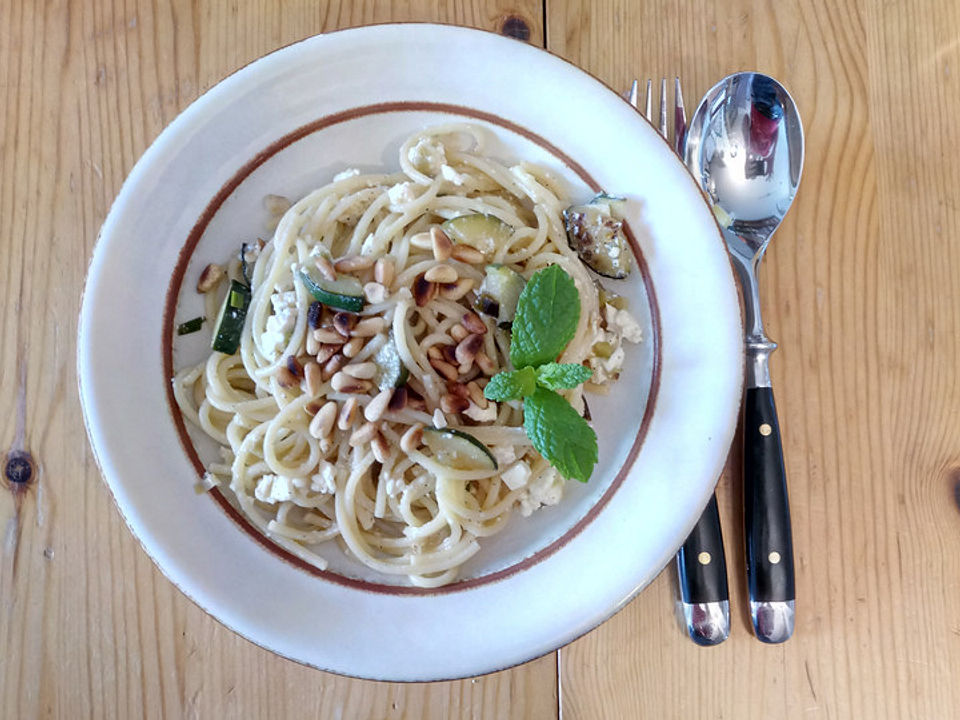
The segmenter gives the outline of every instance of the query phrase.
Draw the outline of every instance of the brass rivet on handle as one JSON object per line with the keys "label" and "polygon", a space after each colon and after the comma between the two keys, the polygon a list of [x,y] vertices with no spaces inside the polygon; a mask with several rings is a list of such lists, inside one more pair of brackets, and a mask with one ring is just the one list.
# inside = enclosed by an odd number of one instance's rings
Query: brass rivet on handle
{"label": "brass rivet on handle", "polygon": [[759,426],[759,431],[761,435],[765,437],[770,435],[772,433],[772,429],[771,425],[767,423],[764,423]]}
{"label": "brass rivet on handle", "polygon": [[703,566],[709,565],[712,560],[710,553],[705,551],[701,551],[698,556],[698,562]]}
{"label": "brass rivet on handle", "polygon": [[776,551],[771,551],[768,556],[769,562],[774,565],[779,563],[781,559],[781,555]]}

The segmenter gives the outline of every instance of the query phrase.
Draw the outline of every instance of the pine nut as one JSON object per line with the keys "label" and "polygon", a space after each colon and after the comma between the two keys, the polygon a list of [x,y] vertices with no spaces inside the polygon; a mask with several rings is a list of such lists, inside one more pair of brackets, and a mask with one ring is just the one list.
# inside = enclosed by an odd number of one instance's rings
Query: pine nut
{"label": "pine nut", "polygon": [[482,410],[487,408],[489,402],[485,396],[483,390],[476,381],[470,381],[466,387],[471,401]]}
{"label": "pine nut", "polygon": [[376,282],[368,282],[363,287],[364,296],[367,302],[375,304],[384,302],[387,296],[387,291],[383,284]]}
{"label": "pine nut", "polygon": [[337,277],[334,264],[327,258],[321,256],[316,258],[315,263],[317,268],[326,280],[331,281],[335,281]]}
{"label": "pine nut", "polygon": [[459,278],[456,282],[442,285],[439,290],[441,297],[454,301],[460,300],[469,292],[473,289],[475,283],[472,278]]}
{"label": "pine nut", "polygon": [[474,361],[470,360],[469,362],[460,363],[458,366],[458,371],[460,375],[466,375],[470,373],[474,366]]}
{"label": "pine nut", "polygon": [[465,399],[469,398],[469,392],[465,384],[458,382],[449,382],[447,385],[448,394]]}
{"label": "pine nut", "polygon": [[323,314],[324,306],[318,300],[311,303],[308,309],[308,325],[311,330],[314,330],[322,326]]}
{"label": "pine nut", "polygon": [[431,267],[427,270],[424,275],[425,280],[435,283],[445,284],[454,283],[459,278],[459,274],[452,266],[442,264]]}
{"label": "pine nut", "polygon": [[313,335],[311,331],[306,334],[305,348],[308,355],[315,356],[318,354],[321,346],[320,344]]}
{"label": "pine nut", "polygon": [[422,441],[423,431],[423,425],[417,422],[407,430],[401,438],[400,443],[401,449],[409,453],[419,448]]}
{"label": "pine nut", "polygon": [[429,359],[434,360],[442,360],[443,358],[439,346],[433,345],[428,348],[427,353]]}
{"label": "pine nut", "polygon": [[316,355],[317,362],[321,365],[324,365],[341,350],[341,345],[327,344],[321,344]]}
{"label": "pine nut", "polygon": [[452,250],[452,257],[457,260],[469,264],[479,264],[484,263],[486,259],[484,254],[480,251],[468,245],[462,244],[455,244]]}
{"label": "pine nut", "polygon": [[435,259],[442,262],[450,258],[453,245],[449,238],[443,230],[435,226],[430,229],[432,249]]}
{"label": "pine nut", "polygon": [[324,381],[328,380],[346,364],[347,359],[341,355],[337,354],[330,358],[324,366],[323,369],[323,379]]}
{"label": "pine nut", "polygon": [[359,409],[359,400],[355,397],[350,397],[344,404],[340,412],[337,422],[337,427],[341,430],[347,430],[353,425],[357,418]]}
{"label": "pine nut", "polygon": [[390,452],[389,444],[381,434],[376,433],[371,441],[371,447],[375,460],[381,464],[385,464],[389,458]]}
{"label": "pine nut", "polygon": [[292,375],[299,380],[304,377],[304,372],[302,364],[296,356],[291,355],[286,358],[286,366]]}
{"label": "pine nut", "polygon": [[299,385],[300,381],[286,366],[280,366],[276,372],[276,376],[279,386],[285,389],[290,389]]}
{"label": "pine nut", "polygon": [[322,406],[319,402],[315,401],[311,401],[306,404],[304,409],[309,415],[314,416],[318,413]]}
{"label": "pine nut", "polygon": [[458,361],[456,357],[456,346],[452,344],[447,344],[440,347],[442,357],[441,359],[452,365],[457,365]]}
{"label": "pine nut", "polygon": [[467,311],[461,320],[461,324],[470,332],[482,335],[487,332],[487,325],[481,320],[479,316],[471,311]]}
{"label": "pine nut", "polygon": [[314,330],[313,331],[313,335],[316,340],[323,344],[330,344],[341,345],[346,342],[346,338],[334,329],[330,328],[319,328]]}
{"label": "pine nut", "polygon": [[350,273],[367,269],[373,266],[375,258],[369,255],[361,255],[359,256],[348,256],[338,260],[333,264],[337,272]]}
{"label": "pine nut", "polygon": [[372,387],[372,383],[366,380],[358,379],[352,377],[341,371],[335,373],[331,379],[331,386],[334,391],[346,393],[364,393],[369,391]]}
{"label": "pine nut", "polygon": [[199,293],[207,293],[215,288],[225,276],[225,271],[223,267],[219,265],[211,263],[206,266],[202,271],[198,280],[196,288]]}
{"label": "pine nut", "polygon": [[457,323],[450,327],[449,332],[452,338],[458,343],[468,336],[470,334],[463,326]]}
{"label": "pine nut", "polygon": [[322,383],[322,371],[318,363],[314,361],[308,361],[304,368],[304,372],[306,381],[307,393],[314,397],[318,397]]}
{"label": "pine nut", "polygon": [[454,382],[459,377],[458,369],[449,363],[442,360],[435,360],[431,359],[430,364],[436,371],[446,379]]}
{"label": "pine nut", "polygon": [[333,322],[334,328],[339,334],[345,338],[350,338],[352,330],[357,323],[357,318],[354,314],[340,311],[336,313],[333,318]]}
{"label": "pine nut", "polygon": [[344,373],[354,378],[367,380],[371,379],[375,376],[377,369],[375,362],[364,362],[356,364],[348,364],[342,369]]}
{"label": "pine nut", "polygon": [[460,398],[450,394],[447,394],[441,397],[440,405],[444,412],[450,414],[457,414],[464,411],[469,408],[469,400],[462,398]]}
{"label": "pine nut", "polygon": [[492,360],[487,356],[485,352],[481,350],[475,357],[475,362],[484,374],[492,376],[496,373],[496,367]]}
{"label": "pine nut", "polygon": [[343,346],[343,354],[348,358],[353,358],[360,352],[366,341],[366,339],[361,337],[354,337]]}
{"label": "pine nut", "polygon": [[369,317],[358,322],[352,331],[352,337],[371,337],[378,334],[384,330],[385,326],[385,320],[381,317]]}
{"label": "pine nut", "polygon": [[478,353],[482,348],[484,344],[483,336],[478,334],[471,334],[466,337],[456,346],[455,355],[457,362],[461,364],[473,363]]}
{"label": "pine nut", "polygon": [[378,432],[377,426],[373,422],[368,422],[353,432],[348,442],[351,447],[359,447],[370,442]]}
{"label": "pine nut", "polygon": [[336,401],[330,401],[323,405],[311,422],[308,428],[310,435],[316,439],[320,439],[328,436],[332,431],[338,410]]}
{"label": "pine nut", "polygon": [[369,421],[374,422],[380,419],[386,410],[393,393],[392,389],[388,388],[379,392],[367,405],[364,412],[364,417]]}
{"label": "pine nut", "polygon": [[374,278],[376,282],[387,288],[391,287],[395,272],[394,261],[390,258],[379,258],[374,265]]}
{"label": "pine nut", "polygon": [[410,239],[410,244],[414,247],[426,250],[432,250],[433,241],[430,232],[423,232],[413,235]]}
{"label": "pine nut", "polygon": [[424,274],[420,274],[415,279],[413,283],[412,292],[415,302],[418,307],[423,307],[429,303],[435,296],[437,292],[437,285],[426,280]]}

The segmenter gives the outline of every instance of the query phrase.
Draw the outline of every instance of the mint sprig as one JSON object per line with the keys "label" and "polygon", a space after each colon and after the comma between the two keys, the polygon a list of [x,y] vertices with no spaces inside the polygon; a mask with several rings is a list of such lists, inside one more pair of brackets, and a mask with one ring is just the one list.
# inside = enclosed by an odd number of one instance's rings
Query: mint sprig
{"label": "mint sprig", "polygon": [[524,399],[524,428],[535,449],[565,477],[587,482],[598,458],[597,436],[590,426],[556,390],[574,388],[591,377],[593,371],[580,365],[555,362],[575,333],[580,313],[580,297],[573,280],[560,266],[552,265],[537,272],[530,278],[520,296],[512,326],[510,355],[515,371],[496,374],[483,390],[486,398],[497,401]]}

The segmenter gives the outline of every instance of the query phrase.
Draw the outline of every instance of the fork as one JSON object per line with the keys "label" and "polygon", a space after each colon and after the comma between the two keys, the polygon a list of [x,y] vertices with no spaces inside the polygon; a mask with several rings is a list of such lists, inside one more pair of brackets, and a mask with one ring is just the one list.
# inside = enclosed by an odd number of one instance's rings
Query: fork
{"label": "fork", "polygon": [[[717,645],[729,636],[729,601],[725,558],[720,521],[715,494],[712,494],[706,508],[677,555],[677,563],[684,617],[690,637],[699,645]],[[674,121],[672,147],[683,161],[687,126],[680,81],[677,76],[674,87]],[[667,82],[665,78],[660,81],[658,133],[669,142],[668,129]],[[652,124],[653,81],[647,79],[644,116]],[[628,101],[638,110],[638,81],[634,80],[627,94]]]}

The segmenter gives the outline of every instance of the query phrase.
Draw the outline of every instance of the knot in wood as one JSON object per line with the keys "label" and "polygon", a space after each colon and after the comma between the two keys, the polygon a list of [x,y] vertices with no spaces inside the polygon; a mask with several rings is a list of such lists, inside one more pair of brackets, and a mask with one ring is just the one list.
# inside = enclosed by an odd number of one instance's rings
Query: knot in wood
{"label": "knot in wood", "polygon": [[500,28],[500,33],[506,36],[514,38],[523,41],[529,41],[531,34],[530,28],[525,19],[516,15],[509,15],[504,18]]}
{"label": "knot in wood", "polygon": [[5,465],[4,472],[5,476],[10,483],[20,486],[29,483],[33,476],[33,460],[29,453],[22,451],[12,451],[8,456]]}

